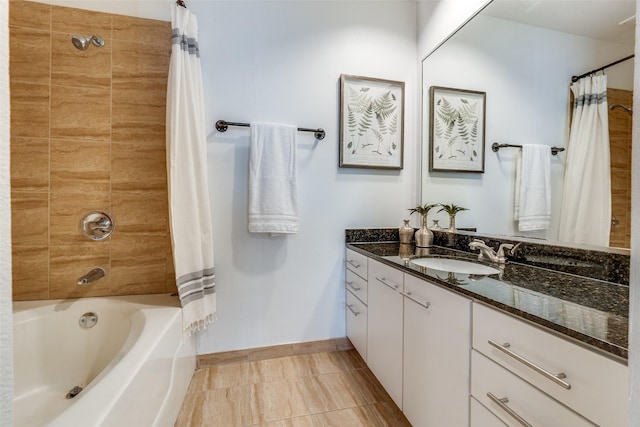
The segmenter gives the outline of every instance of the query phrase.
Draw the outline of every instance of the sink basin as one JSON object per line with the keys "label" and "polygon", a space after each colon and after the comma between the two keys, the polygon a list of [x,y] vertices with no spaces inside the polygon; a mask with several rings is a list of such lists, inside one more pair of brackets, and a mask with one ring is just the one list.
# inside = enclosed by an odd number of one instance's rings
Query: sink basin
{"label": "sink basin", "polygon": [[424,258],[411,259],[411,263],[416,264],[414,265],[447,272],[462,273],[460,274],[487,275],[498,274],[500,270],[483,264],[463,260],[446,258],[438,258],[426,257]]}

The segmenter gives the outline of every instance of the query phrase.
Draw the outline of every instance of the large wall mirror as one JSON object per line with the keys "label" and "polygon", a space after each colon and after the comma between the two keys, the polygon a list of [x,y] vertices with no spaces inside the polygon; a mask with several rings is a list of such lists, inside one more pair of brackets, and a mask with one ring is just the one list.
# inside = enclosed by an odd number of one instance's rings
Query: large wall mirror
{"label": "large wall mirror", "polygon": [[[515,170],[519,155],[516,148],[504,148],[494,153],[490,146],[495,142],[503,144],[538,144],[561,147],[567,147],[571,114],[570,87],[572,76],[583,74],[633,54],[635,45],[635,1],[494,0],[422,61],[423,102],[422,133],[422,203],[454,203],[469,209],[456,217],[456,225],[461,228],[471,228],[482,234],[525,237],[558,242],[560,209],[564,180],[566,152],[551,157],[551,223],[547,230],[520,232],[514,219]],[[443,87],[486,93],[485,124],[484,173],[429,171],[430,105],[430,87]],[[609,246],[629,248],[631,214],[631,144],[633,72],[633,58],[606,69],[608,106],[621,105],[609,111],[609,129],[611,152],[612,223],[602,225],[611,228]],[[448,219],[444,213],[429,216],[446,226]]]}

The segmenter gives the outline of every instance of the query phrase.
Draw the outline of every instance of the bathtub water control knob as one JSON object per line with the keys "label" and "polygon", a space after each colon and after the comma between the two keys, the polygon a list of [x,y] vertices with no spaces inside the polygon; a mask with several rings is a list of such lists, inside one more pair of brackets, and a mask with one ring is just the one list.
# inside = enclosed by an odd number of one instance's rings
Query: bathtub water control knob
{"label": "bathtub water control knob", "polygon": [[79,326],[82,328],[87,329],[91,328],[97,324],[98,320],[98,316],[96,313],[92,312],[87,312],[80,317],[79,322]]}
{"label": "bathtub water control knob", "polygon": [[113,233],[115,226],[113,219],[107,212],[101,211],[94,211],[87,214],[80,223],[80,227],[83,234],[91,240],[98,241],[106,239]]}

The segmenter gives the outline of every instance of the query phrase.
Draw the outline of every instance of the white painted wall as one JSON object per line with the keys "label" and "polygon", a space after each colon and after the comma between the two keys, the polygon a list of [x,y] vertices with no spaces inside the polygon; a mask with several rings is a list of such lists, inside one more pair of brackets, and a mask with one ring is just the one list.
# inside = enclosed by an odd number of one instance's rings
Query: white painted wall
{"label": "white painted wall", "polygon": [[473,16],[492,0],[418,0],[418,58],[422,59],[430,53],[439,45]]}
{"label": "white painted wall", "polygon": [[[557,239],[565,155],[553,156],[551,164],[552,194],[552,222],[549,231],[519,232],[513,218],[515,169],[517,150],[505,148],[494,154],[489,147],[494,142],[520,144],[539,144],[562,147],[567,145],[569,113],[569,82],[572,75],[584,72],[628,55],[631,48],[620,44],[598,42],[582,37],[479,15],[425,60],[423,66],[423,142],[428,145],[429,86],[441,86],[483,91],[487,93],[485,168],[485,174],[473,174],[424,172],[422,190],[424,201],[452,203],[472,209],[457,216],[457,227],[476,227],[480,232]],[[610,87],[631,89],[633,82],[631,61],[607,70]],[[449,223],[443,213],[432,217],[441,219],[441,224]],[[428,164],[428,150],[424,150],[424,165]]]}
{"label": "white painted wall", "polygon": [[[341,337],[345,335],[344,286],[344,228],[399,226],[418,199],[419,156],[418,129],[419,91],[416,62],[416,3],[401,1],[215,1],[191,0],[186,3],[200,23],[200,45],[209,131],[208,146],[218,300],[218,320],[198,337],[198,353],[204,353]],[[256,120],[288,123],[303,127],[323,127],[328,135],[316,144],[311,133],[299,133],[298,176],[301,229],[297,235],[275,238],[247,233],[248,128],[232,128],[224,134],[216,132],[214,125],[217,119],[245,122]],[[404,169],[400,171],[338,169],[339,119],[339,77],[341,73],[405,81]],[[147,18],[170,20],[170,1],[42,0],[47,3]]]}
{"label": "white painted wall", "polygon": [[[208,151],[214,223],[218,320],[198,336],[198,353],[204,353],[341,337],[345,334],[344,285],[344,229],[350,227],[399,226],[416,200],[418,105],[416,58],[416,4],[409,2],[200,2],[189,5],[199,18],[207,116],[209,120]],[[247,190],[249,129],[231,127],[225,134],[215,131],[214,124],[217,119],[245,122],[260,120],[294,124],[303,127],[323,127],[328,134],[323,141],[315,143],[310,133],[298,133],[299,198],[301,225],[298,235],[274,238],[247,232]],[[339,77],[342,73],[406,81],[405,166],[402,172],[338,168],[339,102]]]}

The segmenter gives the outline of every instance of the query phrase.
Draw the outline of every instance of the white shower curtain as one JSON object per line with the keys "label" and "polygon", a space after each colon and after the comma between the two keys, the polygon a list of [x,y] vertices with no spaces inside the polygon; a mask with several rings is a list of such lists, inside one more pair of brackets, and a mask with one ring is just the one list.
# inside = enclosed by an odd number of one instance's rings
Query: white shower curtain
{"label": "white shower curtain", "polygon": [[170,221],[174,262],[178,291],[183,309],[183,326],[188,335],[213,321],[216,309],[215,282],[211,216],[210,211],[207,170],[206,133],[202,76],[198,45],[198,26],[196,17],[185,8],[174,4],[172,8],[172,50],[170,63],[167,100],[167,161],[169,189]]}
{"label": "white shower curtain", "polygon": [[580,243],[605,246],[609,245],[611,218],[611,190],[608,112],[606,92],[607,88],[607,75],[585,77],[572,84],[571,88],[575,100],[566,160],[565,177],[560,219],[559,240],[571,243]]}

